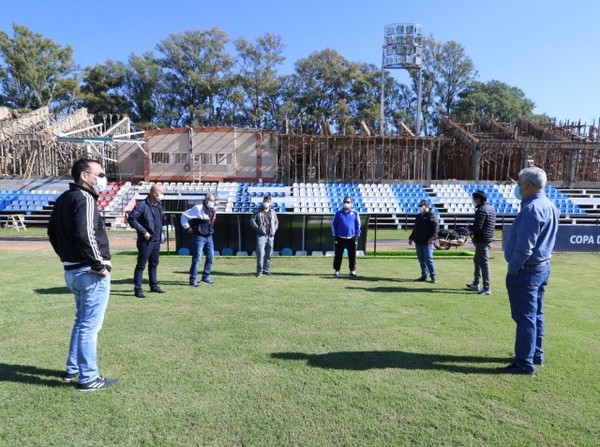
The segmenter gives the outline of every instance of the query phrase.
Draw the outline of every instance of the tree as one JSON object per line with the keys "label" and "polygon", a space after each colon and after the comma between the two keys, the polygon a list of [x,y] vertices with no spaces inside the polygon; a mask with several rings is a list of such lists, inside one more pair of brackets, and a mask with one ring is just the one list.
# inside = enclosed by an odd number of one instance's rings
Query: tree
{"label": "tree", "polygon": [[239,69],[236,83],[243,95],[244,105],[243,109],[246,122],[257,128],[269,127],[274,128],[277,123],[277,109],[280,102],[280,79],[277,74],[277,67],[286,59],[282,54],[284,46],[280,36],[269,34],[259,37],[253,45],[244,38],[239,38],[234,42],[238,55],[238,63]]}
{"label": "tree", "polygon": [[155,122],[159,102],[162,71],[160,66],[151,52],[147,52],[140,56],[133,54],[129,57],[129,62],[124,79],[124,92],[128,99],[131,107],[131,119],[137,122],[146,123]]}
{"label": "tree", "polygon": [[160,55],[156,60],[163,70],[161,117],[166,123],[179,126],[186,125],[221,125],[228,114],[227,107],[231,107],[228,96],[231,92],[233,57],[225,52],[225,45],[229,40],[226,33],[216,28],[205,31],[188,31],[182,34],[172,34],[157,45]]}
{"label": "tree", "polygon": [[[464,47],[454,41],[443,43],[437,42],[432,36],[423,40],[422,73],[423,78],[422,91],[422,112],[425,134],[433,134],[441,116],[452,114],[460,94],[477,76],[473,62],[465,53]],[[415,94],[418,90],[418,69],[411,70],[412,87]],[[414,109],[416,112],[416,97]]]}
{"label": "tree", "polygon": [[521,117],[531,117],[535,106],[534,102],[526,98],[524,92],[518,88],[510,86],[505,83],[495,80],[486,83],[478,82],[472,82],[460,95],[459,101],[454,111],[454,115],[464,115],[472,117],[487,116],[492,117],[500,121],[509,122]]}
{"label": "tree", "polygon": [[0,104],[14,108],[36,109],[43,106],[64,107],[72,98],[72,93],[76,90],[78,81],[75,75],[76,68],[72,62],[72,50],[70,46],[63,47],[23,26],[14,24],[12,40],[5,32],[0,31],[0,57],[3,62],[0,66]]}
{"label": "tree", "polygon": [[103,65],[98,64],[85,69],[81,88],[81,102],[83,106],[87,108],[89,112],[95,115],[108,114],[129,114],[130,108],[129,102],[123,91],[127,67],[121,62],[116,62],[109,60]]}

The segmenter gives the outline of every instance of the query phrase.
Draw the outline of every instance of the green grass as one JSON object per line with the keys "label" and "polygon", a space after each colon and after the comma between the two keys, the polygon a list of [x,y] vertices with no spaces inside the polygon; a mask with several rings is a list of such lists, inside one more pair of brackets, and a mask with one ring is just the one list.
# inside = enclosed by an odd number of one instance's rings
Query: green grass
{"label": "green grass", "polygon": [[99,341],[99,359],[103,374],[120,380],[111,390],[85,395],[60,382],[73,316],[73,300],[65,285],[58,260],[51,250],[33,253],[2,251],[3,281],[0,296],[0,445],[5,446],[342,446],[597,446],[600,439],[600,384],[598,380],[600,308],[594,286],[600,265],[598,254],[556,254],[546,301],[546,364],[535,377],[495,375],[495,369],[508,363],[513,347],[514,328],[503,283],[505,266],[500,253],[493,253],[493,296],[482,298],[462,290],[471,277],[471,259],[438,259],[439,283],[435,285],[412,282],[419,274],[416,259],[359,258],[357,279],[331,277],[331,258],[274,258],[271,276],[255,279],[253,258],[217,258],[214,268],[215,286],[186,287],[190,257],[163,256],[159,269],[161,284],[167,293],[140,300],[132,296],[131,278],[135,256],[115,254],[111,300]]}

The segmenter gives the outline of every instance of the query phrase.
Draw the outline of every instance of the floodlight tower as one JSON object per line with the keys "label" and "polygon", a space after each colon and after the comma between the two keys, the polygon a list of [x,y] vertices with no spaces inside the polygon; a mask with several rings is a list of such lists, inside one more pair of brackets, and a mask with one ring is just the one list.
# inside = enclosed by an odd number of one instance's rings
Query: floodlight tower
{"label": "floodlight tower", "polygon": [[423,38],[420,24],[414,23],[397,23],[385,26],[385,32],[384,43],[382,50],[381,86],[380,107],[380,131],[382,137],[385,128],[384,121],[384,77],[385,69],[418,69],[417,104],[415,134],[418,136],[421,130],[421,107],[422,85],[422,50]]}

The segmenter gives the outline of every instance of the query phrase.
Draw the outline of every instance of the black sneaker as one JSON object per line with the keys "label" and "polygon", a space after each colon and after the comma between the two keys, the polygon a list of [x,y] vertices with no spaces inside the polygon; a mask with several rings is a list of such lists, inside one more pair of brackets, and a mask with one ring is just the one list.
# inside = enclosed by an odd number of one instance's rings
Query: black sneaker
{"label": "black sneaker", "polygon": [[108,378],[98,377],[98,378],[90,382],[83,384],[78,384],[76,389],[80,392],[90,392],[102,390],[111,387],[117,383],[117,379],[112,378]]}
{"label": "black sneaker", "polygon": [[415,281],[420,282],[425,282],[427,281],[427,277],[423,277],[422,275],[422,277],[415,279]]}
{"label": "black sneaker", "polygon": [[146,298],[146,297],[142,290],[135,290],[134,293],[135,297],[140,298]]}
{"label": "black sneaker", "polygon": [[535,376],[535,370],[527,371],[522,369],[514,363],[504,367],[498,368],[499,373],[518,375],[522,375]]}
{"label": "black sneaker", "polygon": [[79,374],[77,373],[68,373],[67,371],[63,377],[63,382],[66,383],[71,383],[77,381]]}
{"label": "black sneaker", "polygon": [[162,289],[158,286],[157,286],[150,289],[150,292],[162,294],[164,293],[164,290]]}

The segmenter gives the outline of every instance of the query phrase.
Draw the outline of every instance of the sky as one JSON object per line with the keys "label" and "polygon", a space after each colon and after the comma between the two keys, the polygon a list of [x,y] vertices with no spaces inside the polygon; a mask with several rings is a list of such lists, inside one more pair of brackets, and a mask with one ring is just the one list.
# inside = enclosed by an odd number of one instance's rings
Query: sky
{"label": "sky", "polygon": [[[315,52],[330,48],[352,62],[371,63],[380,67],[385,25],[397,23],[419,23],[425,36],[432,36],[439,42],[456,41],[464,47],[466,55],[472,59],[480,82],[497,80],[522,90],[527,98],[535,103],[534,113],[544,113],[561,121],[580,121],[597,125],[600,119],[600,2],[596,0],[565,1],[561,0],[504,0],[498,3],[479,0],[371,0],[367,1],[349,0],[332,1],[324,0],[279,1],[269,0],[172,0],[87,1],[73,0],[0,0],[0,29],[12,37],[12,23],[22,25],[63,46],[69,45],[74,49],[73,60],[82,67],[105,63],[108,59],[126,62],[130,54],[154,51],[157,44],[171,34],[216,27],[226,32],[231,40],[241,37],[251,41],[267,33],[280,35],[285,45],[285,62],[280,69],[280,74],[292,74],[295,62]],[[406,70],[394,70],[390,73],[400,82],[409,83]]]}

